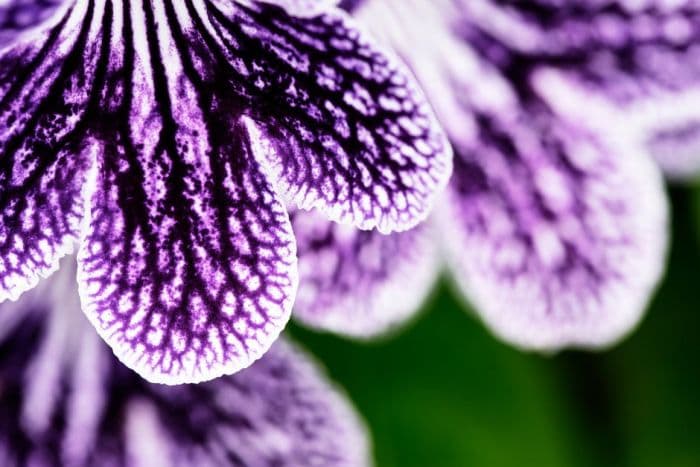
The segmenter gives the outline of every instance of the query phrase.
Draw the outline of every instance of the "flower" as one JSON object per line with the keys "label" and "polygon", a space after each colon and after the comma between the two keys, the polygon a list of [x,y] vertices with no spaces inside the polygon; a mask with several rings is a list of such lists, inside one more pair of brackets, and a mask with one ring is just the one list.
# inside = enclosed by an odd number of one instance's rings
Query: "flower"
{"label": "flower", "polygon": [[167,386],[148,383],[117,360],[81,312],[75,279],[75,258],[64,259],[59,271],[17,301],[0,305],[0,402],[3,408],[0,418],[0,464],[5,465],[60,466],[228,466],[253,465],[355,467],[371,465],[366,430],[345,398],[327,382],[308,357],[284,339],[279,339],[261,359],[239,373],[196,385]]}
{"label": "flower", "polygon": [[[668,210],[659,167],[652,162],[651,155],[670,176],[690,176],[699,162],[696,131],[700,124],[700,71],[697,67],[699,10],[697,2],[552,1],[498,2],[483,0],[369,0],[344,3],[370,30],[394,47],[418,78],[448,134],[455,153],[453,176],[431,222],[459,292],[473,304],[476,312],[496,335],[521,348],[548,351],[569,347],[597,348],[611,345],[635,327],[663,273],[668,240]],[[367,304],[368,315],[381,316],[385,311],[359,290],[345,293]],[[381,239],[399,245],[403,236],[422,235],[411,231]],[[423,298],[430,288],[413,286],[404,293],[420,290]],[[420,262],[435,253],[423,248]],[[336,330],[318,318],[316,325]],[[380,237],[372,233],[356,233],[362,236]],[[320,267],[309,265],[305,269],[320,271]],[[343,312],[353,317],[353,308]],[[424,279],[432,285],[434,276]]]}
{"label": "flower", "polygon": [[47,21],[11,40],[0,53],[0,301],[14,300],[57,268],[59,259],[78,246],[77,271],[82,310],[122,362],[150,381],[172,384],[204,381],[245,368],[267,350],[288,321],[298,282],[295,239],[284,203],[321,211],[332,220],[386,233],[408,229],[425,218],[451,171],[451,150],[413,78],[393,56],[372,42],[346,14],[324,2],[305,1],[147,0],[70,0],[62,3]]}

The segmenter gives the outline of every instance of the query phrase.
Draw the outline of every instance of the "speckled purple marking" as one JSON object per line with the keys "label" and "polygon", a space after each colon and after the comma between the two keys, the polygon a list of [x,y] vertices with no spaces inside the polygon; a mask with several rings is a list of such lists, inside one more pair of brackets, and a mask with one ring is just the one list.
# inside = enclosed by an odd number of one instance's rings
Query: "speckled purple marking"
{"label": "speckled purple marking", "polygon": [[296,247],[288,216],[278,193],[282,192],[305,208],[318,207],[333,219],[387,232],[409,228],[424,218],[451,170],[451,152],[422,95],[406,71],[364,36],[342,12],[330,6],[314,17],[292,17],[278,6],[253,2],[194,0],[75,0],[51,26],[15,44],[0,54],[0,299],[15,298],[53,270],[80,236],[78,273],[84,310],[121,360],[152,381],[171,383],[200,381],[239,370],[258,358],[272,343],[288,319],[297,284]]}

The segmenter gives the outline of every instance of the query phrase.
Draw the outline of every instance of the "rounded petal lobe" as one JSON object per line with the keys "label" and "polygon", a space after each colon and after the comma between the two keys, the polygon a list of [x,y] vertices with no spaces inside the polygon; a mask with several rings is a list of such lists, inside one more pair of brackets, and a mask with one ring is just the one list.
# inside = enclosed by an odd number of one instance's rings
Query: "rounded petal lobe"
{"label": "rounded petal lobe", "polygon": [[[165,148],[133,158],[110,152],[97,181],[97,188],[90,201],[90,221],[79,252],[79,282],[85,312],[121,360],[148,380],[172,384],[206,380],[247,367],[268,349],[288,320],[297,285],[296,248],[287,213],[264,176],[254,165],[254,145],[244,123],[235,124],[232,141],[196,152],[201,143],[186,133],[198,131],[183,121],[173,138],[172,153]],[[144,169],[162,164],[159,170],[142,177]],[[177,152],[175,140],[193,152]],[[159,137],[155,134],[139,136],[144,140],[155,140]],[[234,155],[236,164],[227,159]]]}
{"label": "rounded petal lobe", "polygon": [[436,194],[442,189],[451,172],[451,151],[425,99],[409,73],[391,54],[371,41],[343,11],[333,10],[312,18],[299,18],[288,15],[281,9],[266,5],[251,8],[229,5],[225,13],[211,12],[211,27],[231,54],[251,60],[252,66],[242,71],[242,78],[258,87],[249,92],[264,95],[250,116],[262,125],[259,138],[267,143],[266,154],[276,180],[285,193],[303,209],[318,208],[335,221],[350,223],[364,229],[376,228],[385,233],[410,228],[426,217],[432,206]]}
{"label": "rounded petal lobe", "polygon": [[292,215],[292,223],[298,245],[300,285],[293,311],[295,317],[308,326],[354,337],[367,338],[383,334],[403,323],[417,313],[437,278],[439,257],[432,230],[426,223],[405,232],[384,235],[375,231],[362,231],[353,227],[334,223],[313,212],[296,211]]}
{"label": "rounded petal lobe", "polygon": [[[235,375],[196,385],[169,386],[150,384],[122,365],[99,338],[80,311],[73,275],[76,266],[68,263],[39,293],[24,294],[20,302],[0,305],[0,316],[22,316],[14,325],[3,327],[7,334],[0,336],[0,377],[3,383],[0,402],[5,409],[0,414],[0,462],[4,465],[25,465],[91,467],[287,466],[356,467],[370,466],[367,432],[348,401],[325,378],[308,357],[287,342],[278,341],[267,354],[251,367]],[[14,307],[13,313],[6,313],[8,305]]]}
{"label": "rounded petal lobe", "polygon": [[472,147],[459,147],[454,178],[439,217],[444,235],[448,261],[458,285],[490,328],[501,337],[524,348],[554,350],[567,346],[594,347],[609,345],[631,330],[639,320],[663,271],[667,239],[667,208],[660,178],[651,161],[634,151],[634,146],[618,146],[582,128],[531,110],[517,118],[480,115],[479,141]]}

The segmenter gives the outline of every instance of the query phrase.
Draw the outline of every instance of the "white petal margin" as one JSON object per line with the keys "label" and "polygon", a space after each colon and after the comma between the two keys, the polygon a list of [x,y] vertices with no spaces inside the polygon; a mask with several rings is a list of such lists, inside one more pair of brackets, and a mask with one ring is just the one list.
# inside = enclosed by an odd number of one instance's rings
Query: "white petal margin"
{"label": "white petal margin", "polygon": [[[639,322],[664,271],[668,239],[668,208],[660,173],[642,149],[624,140],[599,140],[587,132],[560,133],[566,160],[546,161],[522,128],[514,131],[522,138],[515,144],[524,144],[535,151],[524,156],[528,170],[500,165],[497,160],[482,167],[486,174],[499,174],[487,182],[488,189],[481,192],[479,184],[471,183],[463,168],[456,164],[455,177],[437,214],[448,264],[458,288],[490,329],[499,337],[523,349],[555,352],[565,347],[598,348],[610,346],[629,333]],[[575,168],[575,184],[558,172],[560,165]],[[504,173],[506,178],[522,176],[504,191],[497,187]],[[482,147],[470,149],[481,152],[481,159],[487,159],[492,148]],[[552,217],[545,220],[537,210],[540,201]],[[471,192],[466,195],[457,188],[461,176]]]}
{"label": "white petal margin", "polygon": [[[281,7],[291,15],[301,17],[313,17],[318,15],[329,9],[334,8],[339,2],[339,0],[257,0],[263,3],[273,4]],[[255,0],[241,0],[244,2],[257,1]]]}
{"label": "white petal margin", "polygon": [[[69,257],[58,272],[20,300],[0,306],[0,378],[2,382],[0,424],[0,465],[83,466],[213,467],[240,466],[321,467],[363,467],[371,464],[367,429],[346,398],[306,354],[281,338],[260,361],[240,373],[197,385],[168,386],[149,383],[122,365],[110,352],[80,311],[75,281],[75,260]],[[7,316],[21,317],[11,322],[6,321]]]}
{"label": "white petal margin", "polygon": [[307,326],[357,338],[372,338],[389,332],[415,316],[433,287],[439,273],[440,263],[434,232],[429,221],[408,231],[386,235],[373,231],[362,231],[354,227],[331,222],[316,212],[296,211],[291,214],[292,224],[297,240],[300,282],[292,316]]}

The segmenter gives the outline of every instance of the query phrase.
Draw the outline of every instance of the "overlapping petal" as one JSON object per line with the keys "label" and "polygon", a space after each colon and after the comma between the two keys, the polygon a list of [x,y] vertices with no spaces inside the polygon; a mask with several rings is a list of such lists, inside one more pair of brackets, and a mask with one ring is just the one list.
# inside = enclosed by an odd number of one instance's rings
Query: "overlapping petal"
{"label": "overlapping petal", "polygon": [[292,223],[298,246],[300,285],[292,313],[298,320],[311,327],[360,338],[374,337],[386,333],[412,317],[419,309],[431,289],[438,274],[439,258],[433,230],[427,222],[409,231],[387,235],[372,231],[362,231],[353,227],[333,223],[314,212],[296,211],[291,214]]}
{"label": "overlapping petal", "polygon": [[[667,239],[667,206],[659,173],[635,137],[627,131],[615,132],[615,125],[624,122],[599,110],[575,119],[565,108],[546,99],[539,73],[545,67],[568,66],[564,53],[556,60],[535,48],[542,31],[517,22],[521,17],[514,6],[477,1],[460,3],[413,0],[409,5],[375,2],[365,3],[358,14],[400,49],[429,95],[456,149],[454,174],[438,216],[448,261],[460,288],[492,330],[509,341],[526,348],[553,350],[568,346],[598,347],[612,343],[636,325],[663,271]],[[401,47],[407,36],[423,32],[410,48]]]}
{"label": "overlapping petal", "polygon": [[0,339],[0,401],[4,409],[0,415],[0,461],[1,465],[72,466],[293,466],[358,467],[370,464],[366,432],[347,400],[325,381],[325,377],[305,355],[289,343],[281,340],[256,364],[238,374],[198,385],[168,386],[149,384],[119,363],[81,314],[73,275],[75,265],[64,264],[64,268],[41,291],[25,294],[18,303],[2,304],[0,318],[14,317],[15,323],[3,321]]}
{"label": "overlapping petal", "polygon": [[175,383],[205,380],[246,367],[270,346],[288,319],[297,284],[295,242],[287,214],[277,193],[284,191],[305,208],[318,207],[335,219],[386,231],[406,229],[422,219],[451,170],[451,153],[424,99],[403,67],[370,42],[341,11],[327,6],[315,17],[290,16],[288,3],[138,0],[72,1],[50,27],[16,43],[0,54],[0,76],[4,87],[0,96],[0,167],[2,171],[0,241],[0,299],[14,298],[49,273],[80,235],[79,270],[81,297],[87,315],[121,359],[151,381]]}

